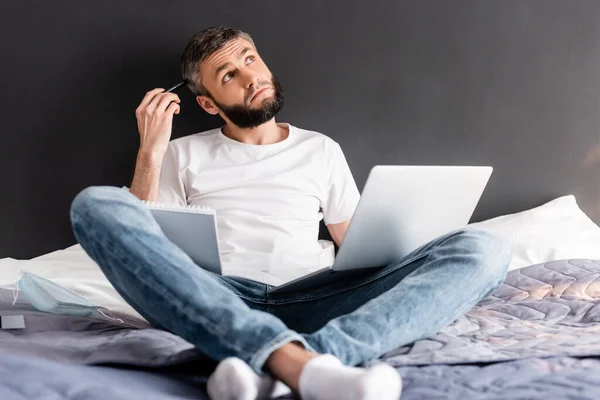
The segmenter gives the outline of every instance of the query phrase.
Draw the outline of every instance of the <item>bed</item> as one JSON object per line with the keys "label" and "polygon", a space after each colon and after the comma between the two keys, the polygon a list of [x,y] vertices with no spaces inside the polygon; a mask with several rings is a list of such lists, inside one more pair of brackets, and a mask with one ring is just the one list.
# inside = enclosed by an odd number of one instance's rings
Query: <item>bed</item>
{"label": "bed", "polygon": [[[565,196],[537,208],[475,224],[504,236],[513,242],[514,254],[508,275],[502,286],[467,313],[434,336],[394,350],[381,358],[397,368],[404,380],[402,399],[495,399],[600,398],[600,279],[599,228],[580,211],[573,196]],[[206,399],[205,380],[216,364],[183,339],[152,327],[120,297],[80,246],[76,245],[29,260],[0,259],[0,316],[23,315],[25,329],[0,329],[0,399],[54,398],[59,399]],[[15,287],[21,268],[43,276],[78,293],[106,310],[106,315],[96,313],[89,317],[51,314],[37,311]],[[290,393],[281,398],[294,398]]]}

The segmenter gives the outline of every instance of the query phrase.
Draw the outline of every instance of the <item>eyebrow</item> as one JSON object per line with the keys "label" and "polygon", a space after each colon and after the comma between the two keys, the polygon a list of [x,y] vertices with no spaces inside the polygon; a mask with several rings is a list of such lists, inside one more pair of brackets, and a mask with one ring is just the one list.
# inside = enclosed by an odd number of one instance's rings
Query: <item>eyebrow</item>
{"label": "eyebrow", "polygon": [[[228,62],[216,69],[215,74],[215,78],[218,77],[221,72],[225,69],[231,66],[232,65]],[[253,50],[249,47],[244,47],[239,53],[238,58],[242,57],[244,55],[249,51],[251,51]]]}

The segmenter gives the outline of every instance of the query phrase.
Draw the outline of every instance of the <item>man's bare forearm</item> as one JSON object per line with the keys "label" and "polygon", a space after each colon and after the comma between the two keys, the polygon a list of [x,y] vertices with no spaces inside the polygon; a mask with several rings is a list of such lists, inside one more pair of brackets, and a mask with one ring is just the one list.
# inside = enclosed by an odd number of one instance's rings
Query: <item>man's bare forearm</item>
{"label": "man's bare forearm", "polygon": [[140,151],[137,157],[135,170],[133,180],[130,188],[130,192],[142,200],[153,201],[158,201],[158,194],[161,166],[162,168],[162,157],[157,157],[145,152]]}
{"label": "man's bare forearm", "polygon": [[175,93],[165,92],[163,88],[157,88],[148,92],[136,110],[136,116],[140,138],[140,145],[133,180],[129,191],[142,200],[154,201],[158,200],[160,174],[163,158],[168,147],[172,130],[173,115],[179,113],[180,109],[179,105],[180,99]]}

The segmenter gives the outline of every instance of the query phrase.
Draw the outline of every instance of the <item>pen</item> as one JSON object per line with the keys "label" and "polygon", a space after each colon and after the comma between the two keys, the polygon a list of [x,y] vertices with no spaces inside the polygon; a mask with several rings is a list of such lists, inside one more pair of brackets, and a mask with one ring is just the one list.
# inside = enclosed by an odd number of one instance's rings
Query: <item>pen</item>
{"label": "pen", "polygon": [[179,83],[164,92],[171,92],[176,89],[186,84],[187,84],[187,80],[185,80]]}

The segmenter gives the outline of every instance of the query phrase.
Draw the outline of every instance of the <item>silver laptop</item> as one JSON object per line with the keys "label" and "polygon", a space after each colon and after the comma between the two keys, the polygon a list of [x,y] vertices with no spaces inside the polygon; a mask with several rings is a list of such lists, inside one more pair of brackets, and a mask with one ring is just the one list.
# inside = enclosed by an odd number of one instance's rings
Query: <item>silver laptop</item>
{"label": "silver laptop", "polygon": [[372,168],[366,182],[358,205],[336,257],[333,265],[270,289],[269,293],[289,292],[312,287],[381,268],[408,255],[421,246],[442,235],[461,228],[467,225],[487,183],[494,168],[487,166],[403,166],[377,165]]}

